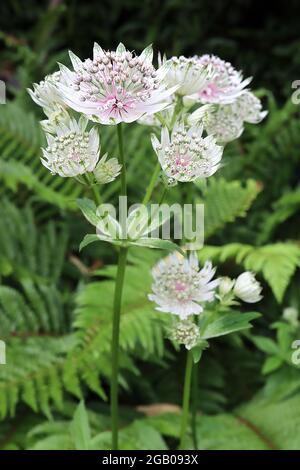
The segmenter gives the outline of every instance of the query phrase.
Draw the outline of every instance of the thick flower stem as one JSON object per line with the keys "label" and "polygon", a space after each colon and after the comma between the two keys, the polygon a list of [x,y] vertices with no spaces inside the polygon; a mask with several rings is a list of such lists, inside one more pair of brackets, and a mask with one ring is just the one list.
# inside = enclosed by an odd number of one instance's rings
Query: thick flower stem
{"label": "thick flower stem", "polygon": [[191,406],[192,412],[192,418],[191,422],[192,432],[192,436],[194,448],[196,450],[198,450],[197,424],[196,420],[197,414],[198,392],[198,364],[193,364],[192,377],[192,402]]}
{"label": "thick flower stem", "polygon": [[191,384],[193,364],[193,356],[191,351],[188,351],[187,355],[187,359],[185,373],[184,387],[183,394],[182,412],[181,423],[180,441],[179,448],[180,450],[184,450],[185,446],[185,441],[187,430],[189,418],[189,408],[191,388]]}
{"label": "thick flower stem", "polygon": [[119,339],[120,323],[121,305],[125,271],[126,266],[127,248],[121,248],[119,252],[118,268],[115,287],[113,311],[113,321],[112,344],[112,365],[111,388],[111,411],[112,433],[112,450],[118,450],[118,381],[119,359]]}
{"label": "thick flower stem", "polygon": [[[125,272],[126,267],[127,251],[127,247],[121,247],[119,253],[117,274],[115,286],[113,309],[113,319],[112,342],[112,364],[111,387],[111,415],[112,437],[112,450],[118,450],[118,383],[119,361],[119,344],[120,324],[121,306]],[[123,146],[122,124],[118,124],[117,129],[118,135],[120,164],[122,164],[121,177],[121,188],[120,195],[126,196],[127,192],[126,181],[126,170]]]}

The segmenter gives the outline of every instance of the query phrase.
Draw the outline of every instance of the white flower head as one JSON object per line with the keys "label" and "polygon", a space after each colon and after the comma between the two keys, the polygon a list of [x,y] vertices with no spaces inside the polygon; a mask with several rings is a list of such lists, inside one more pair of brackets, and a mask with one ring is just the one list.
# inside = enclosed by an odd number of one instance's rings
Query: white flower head
{"label": "white flower head", "polygon": [[243,121],[254,124],[260,123],[266,116],[268,112],[262,110],[262,104],[260,100],[251,92],[246,90],[240,95],[232,106],[234,111]]}
{"label": "white flower head", "polygon": [[[243,132],[244,128],[243,121],[238,113],[233,109],[233,105],[222,105],[218,106],[214,105],[204,105],[205,109],[201,114],[203,126],[207,134],[213,135],[218,142],[224,144],[239,138]],[[191,122],[192,120],[197,118],[197,109],[190,117]],[[198,115],[200,115],[199,111]]]}
{"label": "white flower head", "polygon": [[183,56],[177,57],[174,56],[167,60],[164,57],[163,62],[169,66],[165,80],[169,86],[179,86],[175,93],[182,96],[191,95],[205,88],[208,84],[211,77],[211,68],[207,65],[200,61],[198,57],[191,57],[187,58]]}
{"label": "white flower head", "polygon": [[100,147],[99,139],[99,135],[95,127],[88,131],[86,129],[88,120],[82,116],[77,123],[76,119],[70,118],[68,123],[62,123],[57,126],[56,135],[46,134],[48,146],[46,149],[42,149],[43,153],[42,164],[54,174],[58,174],[64,177],[72,177],[93,171],[99,158]]}
{"label": "white flower head", "polygon": [[33,90],[28,89],[29,94],[35,103],[42,107],[47,115],[53,111],[57,109],[57,106],[62,104],[58,89],[58,83],[60,82],[61,76],[59,71],[47,76],[39,83],[33,83]]}
{"label": "white flower head", "polygon": [[262,298],[261,292],[262,288],[260,284],[256,279],[252,272],[247,271],[238,276],[235,282],[234,288],[233,290],[235,295],[240,299],[245,302],[250,303],[255,303],[261,300]]}
{"label": "white flower head", "polygon": [[223,152],[223,148],[216,144],[216,139],[212,136],[202,137],[203,127],[197,124],[187,128],[181,123],[176,123],[170,134],[166,127],[162,129],[160,143],[155,135],[152,135],[152,145],[157,155],[163,170],[167,176],[176,180],[184,182],[193,181],[199,178],[205,178],[214,174],[219,167]]}
{"label": "white flower head", "polygon": [[107,152],[100,160],[94,170],[94,175],[98,183],[102,184],[106,184],[111,182],[115,180],[119,176],[122,166],[118,162],[118,158],[113,158],[107,159],[108,155],[107,156]]}
{"label": "white flower head", "polygon": [[93,53],[93,58],[82,61],[70,51],[70,57],[73,67],[73,71],[62,65],[61,70],[63,81],[59,86],[62,97],[66,104],[73,109],[86,115],[91,119],[102,124],[116,124],[122,122],[134,122],[146,114],[153,114],[163,109],[168,104],[167,99],[176,89],[167,89],[163,81],[168,69],[165,64],[157,70],[152,66],[153,52],[151,46],[147,47],[139,56],[125,49],[124,45],[120,43],[115,51],[105,51],[95,42]]}
{"label": "white flower head", "polygon": [[179,344],[183,344],[188,351],[194,347],[198,344],[200,338],[200,334],[199,327],[193,322],[189,320],[179,321],[174,324],[170,332],[170,339]]}
{"label": "white flower head", "polygon": [[212,280],[215,273],[215,268],[213,268],[211,262],[207,261],[202,269],[200,270],[197,256],[193,251],[187,259],[178,254],[171,254],[166,258],[158,262],[151,272],[154,280],[152,287],[153,293],[148,296],[150,300],[157,304],[156,309],[162,312],[171,313],[179,316],[181,320],[186,320],[190,315],[202,313],[203,309],[200,303],[212,301],[215,297],[215,290],[220,280]]}
{"label": "white flower head", "polygon": [[207,82],[206,86],[198,89],[197,93],[191,95],[193,99],[202,103],[203,104],[209,103],[222,104],[226,104],[234,102],[243,92],[245,88],[250,82],[252,78],[243,79],[243,74],[239,71],[235,70],[231,63],[225,61],[214,55],[206,54],[197,58],[198,62],[204,67],[209,67],[211,79]]}

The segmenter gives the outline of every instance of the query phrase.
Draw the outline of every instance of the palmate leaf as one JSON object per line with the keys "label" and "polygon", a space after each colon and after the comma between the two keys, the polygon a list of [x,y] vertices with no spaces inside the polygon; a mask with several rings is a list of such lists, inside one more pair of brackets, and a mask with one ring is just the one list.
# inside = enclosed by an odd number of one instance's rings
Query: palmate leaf
{"label": "palmate leaf", "polygon": [[[248,329],[252,326],[250,322],[260,316],[260,314],[256,312],[251,312],[243,313],[232,311],[225,311],[227,312],[214,314],[213,317],[209,322],[203,329],[203,331],[201,334],[201,338],[206,340],[246,329]],[[205,324],[204,314],[201,318],[201,321]],[[201,324],[200,326],[200,332],[201,330]]]}
{"label": "palmate leaf", "polygon": [[271,288],[278,302],[282,301],[284,294],[295,271],[300,265],[300,248],[296,244],[289,242],[284,243],[276,243],[259,247],[234,243],[219,247],[215,246],[206,246],[198,253],[201,260],[211,259],[217,262],[224,262],[231,258],[235,259],[237,263],[242,264],[246,270],[257,272],[261,272],[263,276]]}

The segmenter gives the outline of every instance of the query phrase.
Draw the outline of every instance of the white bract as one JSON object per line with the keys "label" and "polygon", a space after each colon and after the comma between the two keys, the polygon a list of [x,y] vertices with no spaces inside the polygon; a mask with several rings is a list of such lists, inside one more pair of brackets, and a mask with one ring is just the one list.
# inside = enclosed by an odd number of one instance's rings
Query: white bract
{"label": "white bract", "polygon": [[199,328],[194,322],[187,320],[183,321],[179,321],[174,324],[171,330],[170,335],[170,339],[179,344],[183,344],[187,350],[189,350],[196,346],[199,341],[200,337],[200,333]]}
{"label": "white bract", "polygon": [[152,145],[159,159],[161,166],[167,177],[184,182],[193,181],[199,178],[205,178],[214,174],[219,167],[223,152],[223,148],[217,144],[213,136],[202,137],[203,127],[199,124],[187,128],[181,123],[176,123],[171,134],[165,126],[161,132],[161,142],[153,133],[152,138]]}
{"label": "white bract", "polygon": [[111,182],[115,180],[119,176],[122,166],[118,162],[117,158],[113,158],[107,159],[108,156],[107,153],[100,159],[94,171],[94,176],[98,183],[102,184],[106,184]]}
{"label": "white bract", "polygon": [[93,171],[99,158],[100,146],[99,139],[99,135],[95,127],[88,131],[86,129],[88,120],[82,117],[77,121],[71,117],[68,123],[60,123],[56,128],[56,135],[46,134],[48,146],[46,149],[42,149],[43,153],[42,164],[54,174],[58,174],[64,177],[72,177],[84,174],[84,173]]}
{"label": "white bract", "polygon": [[202,269],[200,270],[197,256],[193,251],[187,259],[178,254],[171,254],[166,258],[158,262],[152,271],[153,280],[152,291],[153,293],[148,296],[150,300],[157,304],[156,309],[162,312],[171,313],[178,316],[183,320],[187,319],[190,315],[202,313],[203,309],[202,303],[212,301],[215,297],[215,290],[219,282],[218,280],[212,280],[216,270],[212,266],[211,262],[207,261]]}
{"label": "white bract", "polygon": [[157,70],[152,66],[153,52],[151,46],[147,47],[139,56],[125,49],[124,45],[120,44],[115,51],[105,51],[95,42],[93,53],[93,58],[82,61],[70,51],[70,57],[73,67],[73,71],[61,65],[62,82],[59,87],[64,102],[73,109],[86,115],[91,119],[102,124],[116,124],[122,122],[134,122],[146,114],[153,114],[167,106],[169,96],[174,92],[176,88],[167,89],[163,80],[168,70],[168,66],[164,65]]}
{"label": "white bract", "polygon": [[261,300],[262,298],[261,292],[262,288],[260,284],[256,279],[252,272],[247,271],[239,275],[237,279],[236,279],[233,291],[236,296],[243,301],[249,303],[255,303]]}

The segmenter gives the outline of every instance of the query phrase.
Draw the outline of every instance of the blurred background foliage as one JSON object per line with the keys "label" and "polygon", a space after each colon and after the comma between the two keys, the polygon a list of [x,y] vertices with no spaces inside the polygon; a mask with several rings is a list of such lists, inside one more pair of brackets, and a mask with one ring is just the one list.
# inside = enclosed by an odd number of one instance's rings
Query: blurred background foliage
{"label": "blurred background foliage", "polygon": [[[237,0],[233,1],[145,0],[59,1],[10,0],[0,4],[0,78],[7,84],[7,104],[0,107],[0,277],[0,338],[7,342],[7,366],[0,365],[0,447],[6,449],[34,448],[38,449],[109,448],[109,408],[107,402],[110,356],[111,315],[115,254],[106,244],[96,244],[79,254],[77,245],[90,228],[76,210],[75,200],[84,190],[71,180],[54,177],[39,163],[40,147],[45,142],[38,122],[42,116],[25,89],[57,69],[57,62],[68,63],[68,48],[83,57],[89,57],[94,40],[104,48],[114,48],[121,40],[130,49],[140,50],[150,43],[168,56],[213,53],[230,61],[247,76],[254,75],[253,85],[270,113],[262,124],[248,127],[240,140],[226,146],[223,167],[205,188],[184,184],[169,191],[169,202],[204,201],[206,209],[206,244],[199,254],[201,261],[210,258],[218,265],[218,274],[235,276],[244,269],[255,270],[264,286],[264,298],[257,308],[263,314],[251,331],[212,342],[201,361],[194,407],[198,412],[193,424],[201,449],[300,449],[300,399],[300,369],[292,361],[291,343],[300,337],[299,321],[283,319],[285,307],[300,308],[299,277],[300,256],[299,239],[300,187],[300,108],[291,102],[292,82],[300,77],[299,1],[292,0],[287,4]],[[165,318],[157,315],[146,297],[151,281],[149,272],[158,255],[145,251],[132,252],[127,275],[122,323],[121,400],[123,429],[121,439],[121,448],[160,449],[176,447],[179,430],[178,408],[183,379],[184,353],[177,354],[164,337]],[[126,129],[126,150],[129,163],[128,179],[131,202],[141,200],[155,161],[149,138],[150,128],[133,125]],[[102,150],[117,155],[114,128],[102,128]],[[103,199],[116,200],[118,181],[104,188]],[[162,187],[158,185],[154,195],[158,199]],[[76,406],[83,397],[87,406]]]}

